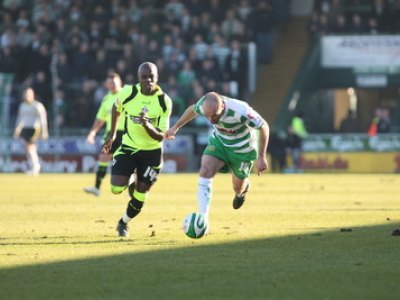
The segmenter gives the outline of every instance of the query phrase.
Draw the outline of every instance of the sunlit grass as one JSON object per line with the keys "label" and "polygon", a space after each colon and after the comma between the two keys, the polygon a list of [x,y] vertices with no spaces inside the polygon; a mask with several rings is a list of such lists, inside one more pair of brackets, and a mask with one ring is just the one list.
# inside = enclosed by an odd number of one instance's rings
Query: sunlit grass
{"label": "sunlit grass", "polygon": [[[230,176],[218,174],[214,181],[214,197],[211,210],[211,235],[198,240],[188,239],[181,230],[181,222],[187,214],[196,210],[197,174],[161,175],[140,216],[131,223],[131,238],[122,240],[116,236],[115,226],[126,206],[128,200],[127,193],[116,196],[109,192],[109,177],[104,181],[100,198],[85,194],[82,189],[94,182],[93,174],[67,175],[43,174],[38,177],[31,177],[20,174],[0,174],[0,299],[18,299],[23,298],[43,299],[43,289],[62,299],[119,299],[128,296],[133,279],[142,284],[136,290],[138,296],[150,298],[178,299],[188,297],[199,299],[204,297],[239,299],[247,295],[251,299],[340,299],[351,293],[347,299],[391,299],[395,291],[400,292],[399,286],[393,283],[400,275],[399,257],[400,237],[390,236],[393,230],[400,227],[400,177],[396,175],[310,175],[252,175],[252,185],[245,205],[239,210],[233,210],[231,202],[233,197]],[[126,273],[116,288],[110,287],[104,291],[99,287],[80,294],[77,290],[90,283],[92,276],[104,284],[99,266],[107,267],[107,281],[115,282],[121,272]],[[52,274],[59,268],[84,275],[70,278],[68,274],[57,275],[74,286],[71,290],[54,285]],[[27,290],[15,288],[21,280],[29,282],[33,272],[45,282],[26,284]],[[187,282],[192,268],[196,268],[198,282]],[[322,279],[321,274],[325,274],[323,290],[310,288]],[[352,288],[343,288],[343,280],[352,281]],[[145,278],[138,275],[136,267],[146,273]],[[126,261],[135,266],[130,269],[125,266]],[[54,294],[55,288],[59,288],[64,293]],[[383,297],[373,298],[374,292]],[[171,280],[175,286],[167,286]],[[170,277],[163,275],[164,270]]]}

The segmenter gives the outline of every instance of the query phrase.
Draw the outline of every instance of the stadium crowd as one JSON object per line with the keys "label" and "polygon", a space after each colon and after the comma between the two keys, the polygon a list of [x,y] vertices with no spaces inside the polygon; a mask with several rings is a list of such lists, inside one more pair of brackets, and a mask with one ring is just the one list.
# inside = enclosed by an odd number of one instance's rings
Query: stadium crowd
{"label": "stadium crowd", "polygon": [[327,34],[391,34],[400,32],[400,0],[318,0],[314,2],[314,10],[309,21],[308,30],[312,38]]}
{"label": "stadium crowd", "polygon": [[107,72],[111,70],[120,74],[124,82],[132,83],[137,80],[135,72],[141,62],[152,61],[158,66],[160,74],[160,84],[173,100],[174,114],[179,115],[187,105],[191,104],[207,91],[213,90],[235,97],[244,97],[246,90],[246,44],[252,41],[256,43],[259,55],[258,63],[270,63],[274,31],[288,19],[288,1],[276,0],[150,0],[29,0],[4,0],[0,6],[0,73],[10,73],[14,75],[10,114],[15,115],[20,101],[20,94],[24,86],[31,85],[40,101],[44,104],[49,112],[50,123],[54,120],[59,127],[78,128],[89,128],[97,108],[106,91],[104,84]]}

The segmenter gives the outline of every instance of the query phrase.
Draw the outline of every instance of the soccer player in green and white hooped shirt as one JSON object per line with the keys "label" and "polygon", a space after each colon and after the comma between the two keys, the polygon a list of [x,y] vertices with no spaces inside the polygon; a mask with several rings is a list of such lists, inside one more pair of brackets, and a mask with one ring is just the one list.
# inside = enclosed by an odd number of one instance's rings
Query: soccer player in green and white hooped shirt
{"label": "soccer player in green and white hooped shirt", "polygon": [[[267,122],[253,109],[249,106],[246,102],[220,95],[214,92],[205,94],[196,104],[190,105],[178,120],[175,125],[166,131],[166,138],[173,139],[179,129],[199,115],[203,115],[213,124],[214,130],[209,139],[208,144],[203,154],[199,173],[198,190],[197,196],[200,213],[203,213],[208,221],[209,211],[212,195],[212,182],[213,178],[217,172],[232,172],[232,182],[235,195],[233,202],[233,208],[237,209],[241,207],[245,200],[245,196],[250,186],[249,177],[255,160],[257,169],[259,175],[268,169],[266,154],[269,137],[269,127]],[[259,135],[257,140],[256,130],[259,130]]]}
{"label": "soccer player in green and white hooped shirt", "polygon": [[[169,96],[163,92],[157,84],[158,80],[158,69],[154,63],[145,62],[139,66],[138,72],[139,84],[133,85],[125,85],[119,93],[112,111],[112,121],[110,135],[104,143],[103,152],[107,153],[111,147],[115,137],[117,121],[122,114],[125,119],[125,132],[122,138],[122,143],[113,156],[111,183],[111,189],[113,194],[120,194],[129,186],[129,193],[131,197],[126,210],[116,227],[119,236],[125,237],[129,235],[127,223],[139,214],[152,186],[156,182],[162,166],[162,142],[165,137],[164,133],[169,127],[169,123],[172,107],[172,102]],[[129,184],[129,179],[133,174],[136,178],[135,182]]]}

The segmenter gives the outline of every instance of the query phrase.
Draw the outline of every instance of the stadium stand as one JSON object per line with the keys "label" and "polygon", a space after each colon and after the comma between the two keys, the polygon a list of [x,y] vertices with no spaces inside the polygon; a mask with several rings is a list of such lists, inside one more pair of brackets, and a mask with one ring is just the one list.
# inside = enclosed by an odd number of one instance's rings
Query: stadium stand
{"label": "stadium stand", "polygon": [[308,27],[309,32],[312,37],[327,34],[371,34],[398,33],[400,30],[400,1],[396,0],[392,1],[378,0],[326,0],[318,0],[314,2],[314,11],[310,19]]}
{"label": "stadium stand", "polygon": [[[48,109],[50,123],[55,121],[60,128],[88,128],[104,92],[103,81],[107,70],[119,72],[125,82],[135,82],[137,66],[144,61],[154,61],[160,68],[160,83],[167,93],[176,94],[175,114],[179,114],[184,106],[195,101],[199,94],[211,89],[236,97],[247,97],[247,88],[244,76],[246,68],[246,43],[253,42],[257,44],[260,64],[270,64],[274,35],[279,25],[284,24],[288,17],[286,1],[222,0],[163,0],[143,1],[139,0],[89,1],[8,0],[0,3],[0,73],[11,73],[14,77],[11,98],[11,121],[15,115],[19,102],[21,87],[32,84],[38,97]],[[238,89],[231,88],[238,85]]]}
{"label": "stadium stand", "polygon": [[[357,91],[360,101],[358,108],[358,121],[360,125],[357,133],[366,133],[375,108],[382,107],[390,110],[391,124],[391,132],[398,132],[400,127],[399,74],[397,63],[388,67],[374,68],[373,67],[354,69],[350,67],[342,68],[327,68],[321,67],[321,41],[341,35],[345,40],[366,39],[374,41],[382,39],[388,43],[396,43],[399,31],[400,0],[387,1],[377,0],[373,1],[353,0],[315,0],[306,14],[292,15],[284,31],[280,32],[275,47],[274,59],[267,68],[261,67],[260,82],[269,83],[260,85],[253,97],[252,103],[259,111],[264,111],[267,118],[277,129],[283,130],[289,123],[294,108],[287,105],[296,103],[295,109],[308,110],[307,119],[312,133],[339,133],[340,123],[347,115],[348,108],[344,106],[342,111],[335,111],[329,105],[334,101],[333,97],[341,97],[340,93],[344,94],[343,99],[347,98],[346,89],[350,87],[358,87]],[[379,78],[384,80],[379,86],[372,86],[379,83],[357,83],[365,77],[369,79]],[[375,61],[375,66],[380,62]],[[325,115],[320,115],[323,110]]]}

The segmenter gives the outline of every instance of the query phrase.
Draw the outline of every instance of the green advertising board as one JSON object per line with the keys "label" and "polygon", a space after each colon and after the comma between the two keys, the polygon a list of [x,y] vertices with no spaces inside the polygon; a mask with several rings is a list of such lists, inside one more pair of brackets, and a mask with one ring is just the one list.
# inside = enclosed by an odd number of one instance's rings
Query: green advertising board
{"label": "green advertising board", "polygon": [[4,136],[6,133],[9,126],[9,119],[10,111],[9,113],[10,105],[10,98],[9,98],[12,86],[13,76],[12,74],[0,73],[0,114],[1,120],[0,127],[0,136]]}
{"label": "green advertising board", "polygon": [[365,134],[342,134],[340,135],[309,135],[303,142],[303,151],[306,152],[395,152],[400,151],[400,134],[384,134],[371,137]]}

